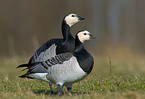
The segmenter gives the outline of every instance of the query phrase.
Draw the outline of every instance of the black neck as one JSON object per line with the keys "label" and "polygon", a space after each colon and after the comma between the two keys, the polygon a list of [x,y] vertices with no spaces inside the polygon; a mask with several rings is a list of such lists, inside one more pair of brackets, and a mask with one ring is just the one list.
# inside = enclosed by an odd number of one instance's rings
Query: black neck
{"label": "black neck", "polygon": [[75,48],[74,53],[77,59],[80,66],[83,70],[84,71],[88,74],[92,71],[93,66],[94,62],[93,57],[88,53],[84,47],[82,42],[79,40],[77,36],[76,35],[75,42]]}
{"label": "black neck", "polygon": [[83,49],[84,49],[83,43],[79,40],[78,36],[76,36],[75,39],[75,48],[74,52],[77,53],[78,53]]}
{"label": "black neck", "polygon": [[63,20],[62,25],[62,34],[64,38],[64,42],[66,42],[72,39],[73,37],[71,34],[70,30],[70,26]]}

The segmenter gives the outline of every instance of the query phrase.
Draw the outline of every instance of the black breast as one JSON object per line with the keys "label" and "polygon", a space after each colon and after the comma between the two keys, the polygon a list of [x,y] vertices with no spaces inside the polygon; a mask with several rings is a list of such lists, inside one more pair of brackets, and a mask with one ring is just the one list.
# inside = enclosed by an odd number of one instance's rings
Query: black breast
{"label": "black breast", "polygon": [[80,66],[83,70],[85,72],[88,74],[92,71],[94,63],[94,60],[92,56],[84,49],[85,50],[82,50],[78,53],[76,53],[77,60]]}

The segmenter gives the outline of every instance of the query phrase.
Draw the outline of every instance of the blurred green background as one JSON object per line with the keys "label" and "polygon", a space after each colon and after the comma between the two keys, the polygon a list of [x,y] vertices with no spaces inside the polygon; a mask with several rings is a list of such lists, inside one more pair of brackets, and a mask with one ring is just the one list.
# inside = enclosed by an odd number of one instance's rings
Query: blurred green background
{"label": "blurred green background", "polygon": [[61,30],[61,23],[64,16],[70,13],[75,13],[81,16],[86,18],[85,20],[78,23],[71,28],[72,35],[75,35],[79,30],[84,29],[88,29],[96,38],[95,40],[87,42],[85,45],[87,48],[95,57],[104,55],[108,56],[112,54],[122,55],[126,55],[126,53],[132,53],[132,54],[136,53],[141,55],[145,54],[145,13],[145,1],[143,0],[137,1],[139,0],[0,0],[0,58],[7,57],[21,57],[26,56],[30,57],[43,43],[52,38],[62,37]]}

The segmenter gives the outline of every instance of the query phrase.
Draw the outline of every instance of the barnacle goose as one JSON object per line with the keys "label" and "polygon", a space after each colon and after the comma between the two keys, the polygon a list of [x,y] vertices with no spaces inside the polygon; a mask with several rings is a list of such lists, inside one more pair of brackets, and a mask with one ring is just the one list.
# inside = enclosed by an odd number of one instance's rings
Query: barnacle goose
{"label": "barnacle goose", "polygon": [[74,49],[74,38],[71,34],[70,29],[71,26],[75,24],[81,20],[83,20],[85,19],[75,14],[68,14],[70,15],[66,15],[63,19],[62,24],[61,30],[62,29],[63,38],[58,38],[49,40],[45,43],[38,49],[37,50],[34,54],[29,61],[29,63],[39,62],[44,61],[50,58],[51,57],[52,57],[61,53],[70,52],[72,52]]}
{"label": "barnacle goose", "polygon": [[95,38],[86,30],[82,30],[77,33],[75,39],[75,48],[73,52],[68,52],[60,54],[50,58],[47,60],[43,62],[35,62],[35,63],[19,65],[18,68],[21,67],[28,67],[29,69],[27,73],[21,76],[23,76],[32,78],[34,77],[36,73],[41,73],[42,68],[45,68],[47,71],[46,79],[47,79],[52,82],[56,84],[57,88],[57,92],[59,96],[60,95],[62,94],[62,89],[64,85],[70,85],[79,81],[86,77],[92,70],[94,62],[94,60],[93,58],[87,51],[84,47],[83,44],[84,41],[89,40],[92,38]]}
{"label": "barnacle goose", "polygon": [[[81,20],[83,20],[85,19],[75,14],[72,13],[67,15],[63,18],[62,24],[62,28],[61,26],[62,30],[63,38],[61,38],[53,39],[49,40],[45,43],[38,49],[37,50],[34,54],[29,61],[29,63],[40,62],[48,60],[50,57],[54,57],[56,55],[67,52],[72,52],[74,49],[74,43],[75,41],[72,35],[71,36],[70,27],[75,24]],[[32,79],[36,79],[44,81],[49,82],[51,93],[53,93],[52,86],[52,85],[48,79],[46,79],[45,75],[47,74],[47,70],[45,68],[41,68],[41,73],[38,73],[34,76],[30,78]],[[71,91],[71,87],[73,86],[69,85],[68,84],[67,88],[69,92]],[[21,76],[22,78],[26,76]],[[28,69],[30,69],[29,66]]]}

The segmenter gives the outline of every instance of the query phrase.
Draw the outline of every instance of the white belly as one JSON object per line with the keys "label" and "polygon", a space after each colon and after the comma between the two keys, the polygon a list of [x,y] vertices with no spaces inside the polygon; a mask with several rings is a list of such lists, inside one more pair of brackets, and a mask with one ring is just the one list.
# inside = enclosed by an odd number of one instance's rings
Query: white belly
{"label": "white belly", "polygon": [[75,57],[73,57],[68,61],[66,61],[62,64],[57,64],[49,68],[48,73],[46,78],[52,82],[57,83],[55,84],[65,85],[74,83],[81,80],[88,75],[87,74],[87,73],[82,70],[77,61]]}

